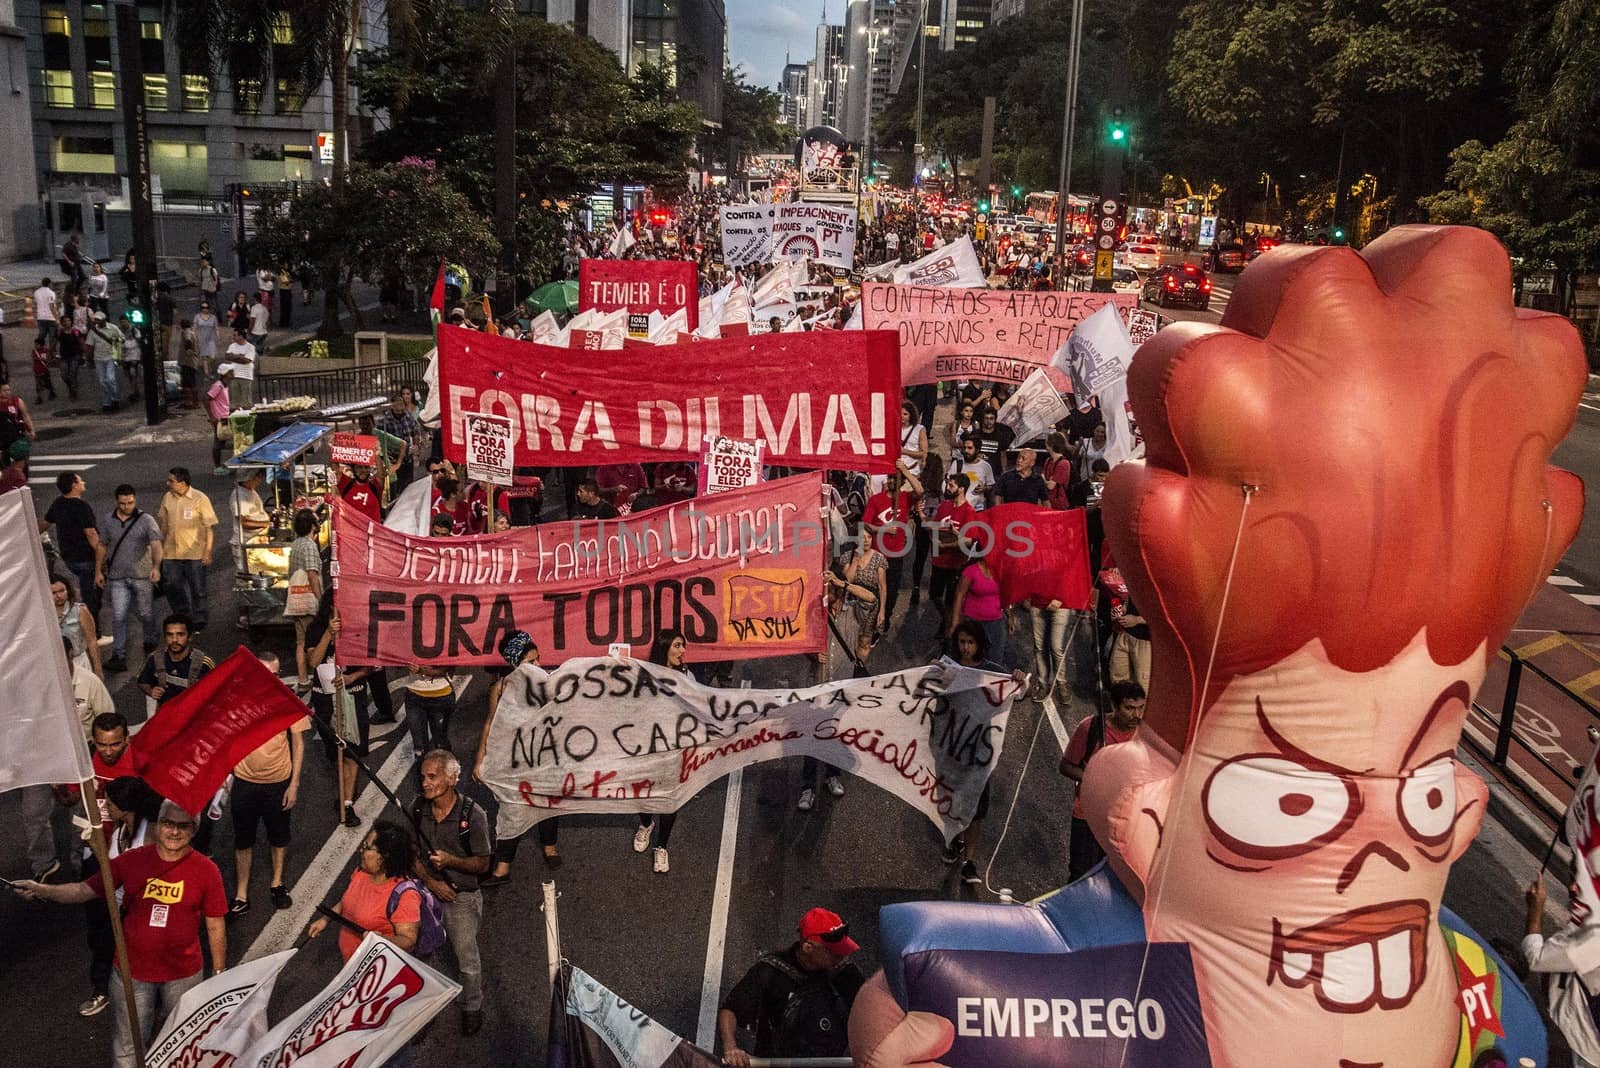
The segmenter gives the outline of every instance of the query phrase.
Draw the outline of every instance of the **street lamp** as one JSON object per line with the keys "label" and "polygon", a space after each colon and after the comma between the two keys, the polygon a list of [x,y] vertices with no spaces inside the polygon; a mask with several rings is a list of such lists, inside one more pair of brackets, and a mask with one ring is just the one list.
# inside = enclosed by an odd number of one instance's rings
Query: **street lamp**
{"label": "street lamp", "polygon": [[[915,121],[915,140],[913,148],[913,169],[921,167],[923,149],[924,77],[926,66],[926,52],[928,0],[921,0],[919,19],[919,50],[917,91]],[[920,204],[920,183],[913,182],[913,204]]]}
{"label": "street lamp", "polygon": [[1064,259],[1066,218],[1070,203],[1070,182],[1080,55],[1084,16],[1084,0],[1074,0],[1073,4],[1068,63],[1068,72],[1057,210],[1055,273],[1055,283],[1059,287],[1064,285]]}
{"label": "street lamp", "polygon": [[874,6],[873,15],[874,25],[857,29],[859,34],[866,35],[868,40],[868,57],[865,105],[865,159],[868,175],[872,175],[873,146],[873,94],[876,69],[876,54],[882,31],[876,25],[876,11]]}

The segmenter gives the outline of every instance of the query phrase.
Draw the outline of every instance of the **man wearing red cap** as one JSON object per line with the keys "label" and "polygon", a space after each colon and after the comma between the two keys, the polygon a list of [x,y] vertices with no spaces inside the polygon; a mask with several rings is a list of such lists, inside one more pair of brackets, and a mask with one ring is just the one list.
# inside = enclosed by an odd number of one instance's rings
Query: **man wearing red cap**
{"label": "man wearing red cap", "polygon": [[724,999],[718,1011],[718,1034],[726,1067],[749,1068],[752,1054],[738,1048],[737,1031],[744,1027],[755,1030],[754,1057],[834,1057],[847,1055],[847,1026],[850,1008],[865,979],[860,969],[847,959],[861,947],[849,935],[848,926],[838,914],[820,907],[807,912],[798,926],[799,940],[783,951],[763,955]]}

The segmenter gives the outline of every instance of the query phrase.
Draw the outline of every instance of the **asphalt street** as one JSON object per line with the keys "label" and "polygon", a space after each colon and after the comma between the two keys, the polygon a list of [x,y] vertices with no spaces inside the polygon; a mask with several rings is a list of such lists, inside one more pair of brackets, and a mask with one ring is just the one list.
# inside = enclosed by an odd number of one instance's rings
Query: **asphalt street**
{"label": "asphalt street", "polygon": [[[562,868],[551,874],[531,841],[520,853],[510,885],[489,892],[483,931],[487,1021],[481,1034],[462,1038],[456,1011],[443,1012],[422,1042],[421,1064],[543,1065],[549,993],[540,882],[553,877],[558,893],[562,954],[679,1034],[710,1044],[706,1010],[763,952],[789,943],[800,914],[818,904],[849,920],[867,971],[876,968],[877,909],[893,901],[949,898],[997,901],[1001,887],[1026,900],[1064,882],[1070,786],[1055,770],[1067,730],[1091,708],[1092,682],[1055,708],[1024,701],[1013,713],[979,855],[989,886],[966,888],[940,860],[940,841],[930,823],[880,790],[851,779],[843,799],[822,796],[812,813],[798,813],[799,761],[762,765],[706,791],[683,808],[671,841],[671,873],[653,874],[648,854],[633,854],[631,818],[569,817],[561,821]],[[76,909],[23,902],[7,894],[0,901],[0,1030],[10,1045],[63,1068],[104,1065],[111,1027],[109,1013],[84,1020],[75,1011],[89,993],[82,917]],[[125,480],[139,488],[143,507],[156,506],[167,466],[185,463],[220,510],[226,508],[227,481],[211,476],[204,420],[194,413],[148,431],[131,414],[59,416],[42,412],[38,466],[83,471],[96,509],[109,506],[112,487]],[[294,945],[317,902],[335,902],[348,877],[360,831],[337,827],[331,769],[314,744],[309,748],[288,867],[295,907],[275,914],[267,895],[265,856],[257,856],[250,913],[229,926],[230,962]],[[1489,825],[1453,871],[1445,901],[1510,954],[1521,935],[1521,889],[1538,862],[1499,826]],[[937,616],[925,603],[912,610],[902,594],[899,627],[873,655],[875,672],[925,662],[933,650]],[[333,938],[306,945],[278,981],[273,1017],[307,1000],[339,967]],[[196,643],[218,660],[248,637],[235,628],[227,553],[219,553],[210,576],[213,624]],[[485,714],[486,679],[476,672],[460,680],[466,689],[451,727],[452,748],[468,763]],[[369,763],[409,800],[410,743],[400,728],[387,728]],[[735,681],[764,686],[815,681],[816,667],[800,657],[742,663]],[[0,797],[1,874],[26,875],[13,794]],[[212,851],[231,891],[234,867],[231,829],[225,817],[216,827]],[[125,675],[108,680],[121,711],[142,720],[144,699]],[[1564,448],[1593,463],[1594,428],[1582,422]],[[363,787],[361,814],[399,818],[370,786]],[[1088,629],[1073,644],[1078,679],[1091,679]],[[263,634],[262,643],[288,656],[289,631]],[[1551,885],[1551,915],[1564,915],[1564,890]],[[850,669],[836,645],[832,671],[841,677]],[[64,855],[69,848],[65,810],[57,818]],[[41,507],[54,497],[53,485],[35,486]]]}

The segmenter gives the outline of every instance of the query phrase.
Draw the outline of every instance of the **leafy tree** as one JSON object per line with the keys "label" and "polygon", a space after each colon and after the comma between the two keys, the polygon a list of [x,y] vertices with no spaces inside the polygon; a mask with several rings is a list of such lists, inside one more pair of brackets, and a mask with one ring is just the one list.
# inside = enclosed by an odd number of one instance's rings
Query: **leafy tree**
{"label": "leafy tree", "polygon": [[268,192],[255,218],[255,236],[245,245],[245,255],[255,261],[281,264],[313,288],[344,295],[359,330],[363,324],[360,312],[348,298],[349,287],[357,277],[372,284],[393,276],[410,287],[426,286],[433,278],[441,257],[460,263],[478,277],[494,263],[499,246],[483,215],[439,173],[433,162],[410,157],[397,163],[375,167],[359,164],[352,166],[342,186],[306,185],[296,194]]}

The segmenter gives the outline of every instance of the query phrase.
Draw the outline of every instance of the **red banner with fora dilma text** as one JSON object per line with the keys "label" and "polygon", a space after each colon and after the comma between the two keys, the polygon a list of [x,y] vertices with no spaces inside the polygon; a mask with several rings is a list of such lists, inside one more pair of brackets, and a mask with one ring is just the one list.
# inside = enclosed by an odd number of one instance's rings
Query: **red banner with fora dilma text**
{"label": "red banner with fora dilma text", "polygon": [[[685,309],[690,332],[698,327],[698,288],[696,263],[688,260],[606,260],[585,258],[580,261],[579,286],[579,311],[607,312],[625,309],[630,313],[629,333],[643,337],[647,332],[649,312],[658,312],[667,317],[680,308]],[[641,317],[641,329],[635,329],[634,316]]]}
{"label": "red banner with fora dilma text", "polygon": [[478,537],[428,538],[394,531],[341,504],[336,513],[340,663],[404,666],[414,663],[499,664],[499,642],[517,629],[531,633],[546,665],[581,656],[605,656],[616,643],[628,644],[635,656],[645,657],[658,629],[680,629],[688,645],[689,662],[821,652],[827,632],[821,604],[825,532],[820,516],[821,475],[811,473],[636,513],[614,520],[546,524]]}
{"label": "red banner with fora dilma text", "polygon": [[465,462],[465,416],[474,411],[510,419],[516,466],[571,466],[700,459],[707,440],[720,436],[765,443],[767,464],[890,473],[899,455],[900,379],[897,339],[889,330],[767,334],[600,352],[550,347],[446,325],[438,330],[438,374],[445,453],[455,463]]}

